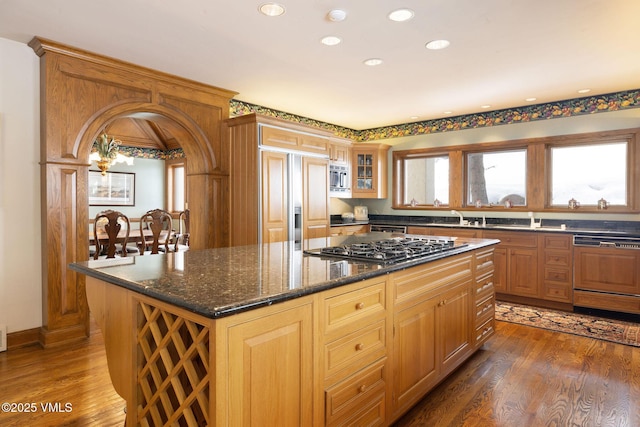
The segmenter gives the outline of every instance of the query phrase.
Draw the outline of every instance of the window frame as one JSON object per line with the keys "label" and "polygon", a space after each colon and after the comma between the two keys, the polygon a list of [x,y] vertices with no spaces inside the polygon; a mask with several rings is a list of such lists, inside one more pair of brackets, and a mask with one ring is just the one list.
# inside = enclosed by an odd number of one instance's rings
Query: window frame
{"label": "window frame", "polygon": [[[422,148],[393,151],[392,200],[392,209],[413,210],[442,210],[459,209],[505,211],[521,211],[591,213],[640,213],[640,183],[636,183],[640,177],[640,128],[628,129],[515,140],[431,148]],[[567,146],[593,145],[627,141],[627,206],[613,205],[604,210],[592,205],[586,205],[576,209],[571,209],[567,206],[551,205],[551,148]],[[495,205],[478,207],[467,202],[468,197],[467,153],[519,150],[526,149],[526,205],[507,207]],[[449,155],[449,204],[437,207],[424,204],[413,206],[403,203],[404,185],[403,160],[419,157],[433,157]]]}
{"label": "window frame", "polygon": [[165,160],[165,174],[166,180],[165,191],[166,209],[175,219],[182,210],[176,210],[174,204],[174,178],[174,170],[180,167],[184,167],[184,197],[185,205],[183,210],[187,208],[188,204],[187,179],[186,170],[187,172],[186,159],[184,158],[177,159],[169,159]]}

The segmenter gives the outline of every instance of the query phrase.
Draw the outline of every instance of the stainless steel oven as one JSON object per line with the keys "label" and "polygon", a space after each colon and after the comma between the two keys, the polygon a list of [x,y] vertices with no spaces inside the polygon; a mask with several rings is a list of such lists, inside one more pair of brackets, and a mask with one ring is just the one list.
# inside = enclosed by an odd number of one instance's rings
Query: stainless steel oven
{"label": "stainless steel oven", "polygon": [[343,166],[330,164],[329,170],[330,172],[330,197],[340,197],[347,198],[351,197],[350,178],[349,173],[349,169],[347,166]]}

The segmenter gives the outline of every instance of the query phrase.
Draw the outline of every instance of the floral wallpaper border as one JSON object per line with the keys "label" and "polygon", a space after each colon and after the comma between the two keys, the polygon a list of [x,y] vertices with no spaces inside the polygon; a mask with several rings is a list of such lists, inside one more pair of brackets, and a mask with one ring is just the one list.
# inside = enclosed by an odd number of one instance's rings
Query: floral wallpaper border
{"label": "floral wallpaper border", "polygon": [[275,117],[332,131],[337,135],[361,142],[410,136],[471,129],[568,117],[634,108],[640,108],[640,89],[635,89],[622,92],[572,99],[550,103],[538,104],[469,115],[464,115],[382,127],[363,130],[350,129],[292,114],[236,100],[230,100],[230,117],[254,113]]}

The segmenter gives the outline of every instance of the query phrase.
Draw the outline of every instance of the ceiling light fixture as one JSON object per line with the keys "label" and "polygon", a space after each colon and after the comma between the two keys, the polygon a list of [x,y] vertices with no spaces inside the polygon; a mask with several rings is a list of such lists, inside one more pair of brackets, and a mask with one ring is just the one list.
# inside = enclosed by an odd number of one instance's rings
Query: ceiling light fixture
{"label": "ceiling light fixture", "polygon": [[383,60],[378,58],[371,58],[364,61],[364,64],[368,66],[375,66],[379,65],[383,63]]}
{"label": "ceiling light fixture", "polygon": [[341,43],[341,39],[339,37],[333,36],[327,36],[321,39],[321,43],[328,46],[334,46],[340,43]]}
{"label": "ceiling light fixture", "polygon": [[332,21],[333,22],[340,22],[346,19],[347,14],[344,10],[336,9],[330,11],[327,15],[328,20]]}
{"label": "ceiling light fixture", "polygon": [[447,40],[442,39],[438,40],[434,40],[430,41],[424,45],[426,48],[432,50],[438,50],[443,49],[449,46],[450,44],[451,43]]}
{"label": "ceiling light fixture", "polygon": [[525,101],[530,102],[536,101],[538,99],[534,97],[528,97],[530,98],[526,98]]}
{"label": "ceiling light fixture", "polygon": [[484,105],[483,105],[479,108],[486,109],[491,107],[491,105],[486,104]]}
{"label": "ceiling light fixture", "polygon": [[443,114],[449,115],[453,113],[452,111],[444,111]]}
{"label": "ceiling light fixture", "polygon": [[587,93],[591,91],[591,89],[586,88],[584,89],[578,90],[577,92],[581,94]]}
{"label": "ceiling light fixture", "polygon": [[267,16],[272,17],[279,16],[285,13],[285,9],[282,5],[275,3],[265,3],[261,5],[260,4],[259,10],[261,13]]}
{"label": "ceiling light fixture", "polygon": [[414,16],[414,11],[410,9],[405,8],[401,8],[393,11],[389,13],[388,18],[393,21],[398,22],[404,22],[409,20],[413,18]]}

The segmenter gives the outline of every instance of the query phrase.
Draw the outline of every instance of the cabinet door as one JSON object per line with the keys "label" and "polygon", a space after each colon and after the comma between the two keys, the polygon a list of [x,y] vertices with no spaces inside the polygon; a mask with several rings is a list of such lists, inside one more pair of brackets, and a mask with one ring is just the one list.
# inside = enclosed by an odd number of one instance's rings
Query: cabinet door
{"label": "cabinet door", "polygon": [[510,248],[508,262],[508,283],[509,293],[522,296],[537,297],[539,294],[537,254],[537,249],[519,248]]}
{"label": "cabinet door", "polygon": [[313,420],[313,320],[312,304],[310,303],[233,326],[228,329],[229,344],[228,413],[228,426],[251,426],[270,425],[298,427],[314,425]]}
{"label": "cabinet door", "polygon": [[387,198],[387,153],[389,146],[382,144],[363,144],[371,146],[359,147],[354,146],[352,149],[352,196],[355,198]]}
{"label": "cabinet door", "polygon": [[307,157],[303,157],[303,177],[304,183],[303,204],[303,239],[322,237],[329,236],[330,219],[329,214],[329,189],[328,176],[329,163],[327,159]]}
{"label": "cabinet door", "polygon": [[394,321],[394,331],[393,348],[394,358],[392,379],[393,387],[393,414],[401,414],[423,396],[438,381],[438,375],[436,351],[436,311],[440,298],[431,298],[396,313]]}
{"label": "cabinet door", "polygon": [[288,214],[287,209],[288,203],[287,180],[287,154],[276,152],[262,151],[262,243],[278,242],[288,240]]}
{"label": "cabinet door", "polygon": [[471,286],[471,281],[467,281],[442,294],[438,303],[438,321],[437,328],[440,333],[440,344],[442,351],[442,361],[443,375],[451,371],[461,363],[472,349],[473,338],[472,333],[472,311],[473,305],[470,292]]}
{"label": "cabinet door", "polygon": [[598,248],[576,247],[574,251],[575,273],[575,288],[632,295],[640,295],[640,255],[639,251],[604,248]]}
{"label": "cabinet door", "polygon": [[507,280],[507,249],[503,247],[497,246],[494,251],[494,256],[493,260],[494,264],[494,288],[497,293],[508,293]]}

